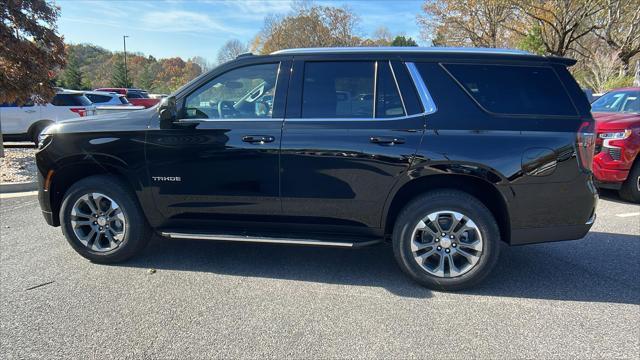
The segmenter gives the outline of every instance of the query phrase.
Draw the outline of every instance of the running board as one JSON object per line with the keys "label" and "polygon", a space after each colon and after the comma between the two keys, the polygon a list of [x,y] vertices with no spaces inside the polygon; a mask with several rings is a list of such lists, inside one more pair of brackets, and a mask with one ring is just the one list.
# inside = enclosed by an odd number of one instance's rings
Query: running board
{"label": "running board", "polygon": [[341,242],[317,240],[293,238],[239,235],[219,234],[175,233],[177,232],[161,232],[161,236],[173,239],[190,239],[201,240],[224,241],[241,242],[264,243],[291,244],[296,245],[319,246],[331,247],[354,248],[362,247],[382,242],[384,239],[359,242]]}

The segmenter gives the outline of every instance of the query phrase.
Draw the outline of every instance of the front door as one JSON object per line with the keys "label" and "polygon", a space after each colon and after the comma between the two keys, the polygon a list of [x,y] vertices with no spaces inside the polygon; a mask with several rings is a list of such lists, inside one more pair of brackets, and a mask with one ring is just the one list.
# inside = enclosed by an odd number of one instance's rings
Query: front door
{"label": "front door", "polygon": [[157,206],[167,220],[165,226],[187,225],[193,226],[201,219],[203,226],[219,227],[220,223],[231,224],[237,221],[254,220],[266,214],[278,216],[282,213],[279,195],[279,151],[283,111],[281,97],[285,95],[289,71],[279,71],[285,62],[251,64],[224,72],[177,101],[181,103],[178,121],[150,130],[147,136],[147,153],[150,181]]}

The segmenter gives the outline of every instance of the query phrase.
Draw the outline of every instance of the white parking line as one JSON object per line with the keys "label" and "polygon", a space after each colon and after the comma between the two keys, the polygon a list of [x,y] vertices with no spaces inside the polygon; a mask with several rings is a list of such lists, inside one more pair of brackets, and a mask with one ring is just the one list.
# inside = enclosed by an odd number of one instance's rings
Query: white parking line
{"label": "white parking line", "polygon": [[630,213],[616,214],[615,216],[623,218],[629,217],[640,216],[640,212],[632,212]]}
{"label": "white parking line", "polygon": [[7,193],[0,193],[0,199],[4,199],[11,198],[36,195],[38,194],[38,191],[29,191],[27,192]]}

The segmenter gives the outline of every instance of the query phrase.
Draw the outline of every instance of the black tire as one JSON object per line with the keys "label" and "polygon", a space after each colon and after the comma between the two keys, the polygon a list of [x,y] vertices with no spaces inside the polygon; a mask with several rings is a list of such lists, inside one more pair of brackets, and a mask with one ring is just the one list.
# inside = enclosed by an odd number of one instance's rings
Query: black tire
{"label": "black tire", "polygon": [[635,163],[630,171],[626,181],[622,185],[621,189],[619,190],[619,194],[621,198],[627,201],[638,203],[640,203],[640,160],[636,160]]}
{"label": "black tire", "polygon": [[[482,202],[467,193],[454,190],[439,190],[420,195],[409,203],[400,213],[394,226],[392,243],[395,257],[401,269],[413,279],[419,283],[431,289],[451,291],[464,289],[476,285],[488,275],[498,260],[501,243],[499,228],[492,214]],[[478,260],[467,272],[455,277],[441,277],[431,274],[420,266],[414,257],[411,248],[413,232],[418,223],[428,215],[440,211],[454,211],[465,215],[475,223],[482,237],[483,247]]]}
{"label": "black tire", "polygon": [[[62,231],[70,245],[82,256],[96,263],[116,263],[124,261],[141,252],[148,243],[152,233],[134,193],[124,184],[116,178],[111,176],[99,175],[82,179],[73,185],[65,194],[59,215]],[[101,193],[114,200],[122,210],[126,225],[123,238],[119,245],[111,250],[102,252],[91,249],[83,244],[75,233],[71,223],[72,216],[71,212],[76,201],[88,193]]]}
{"label": "black tire", "polygon": [[53,124],[53,122],[47,121],[41,121],[43,122],[36,123],[30,131],[30,138],[35,144],[37,146],[39,142],[39,136],[42,131],[47,127],[52,124]]}

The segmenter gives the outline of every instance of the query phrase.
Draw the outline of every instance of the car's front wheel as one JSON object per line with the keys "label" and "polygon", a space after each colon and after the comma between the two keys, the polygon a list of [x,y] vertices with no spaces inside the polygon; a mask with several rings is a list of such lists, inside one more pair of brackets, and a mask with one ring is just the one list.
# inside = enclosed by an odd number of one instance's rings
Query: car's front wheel
{"label": "car's front wheel", "polygon": [[424,194],[411,201],[400,213],[394,227],[393,236],[393,248],[396,259],[402,270],[416,281],[430,288],[440,290],[458,290],[472,286],[484,279],[497,262],[500,244],[500,232],[493,215],[481,201],[466,193],[453,190],[442,190]]}
{"label": "car's front wheel", "polygon": [[636,160],[636,161],[629,174],[626,181],[623,184],[619,192],[620,197],[625,200],[633,202],[640,203],[640,160]]}
{"label": "car's front wheel", "polygon": [[126,260],[140,252],[148,243],[151,232],[134,194],[123,184],[115,178],[108,176],[93,176],[81,180],[72,186],[65,195],[60,212],[60,221],[63,233],[71,246],[82,256],[92,261],[102,263],[114,263]]}

